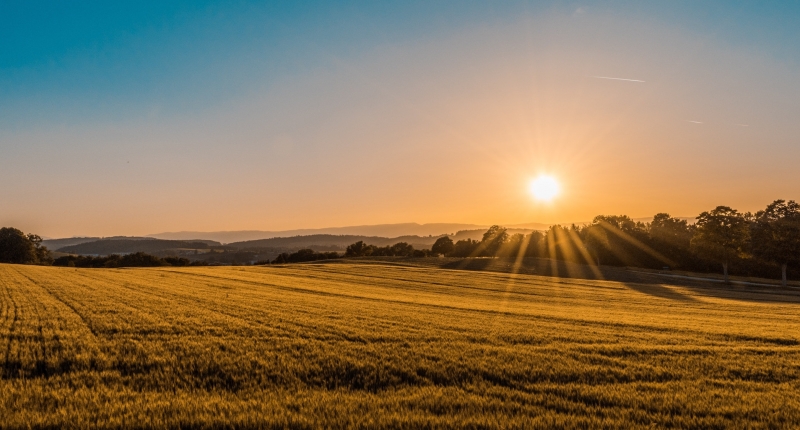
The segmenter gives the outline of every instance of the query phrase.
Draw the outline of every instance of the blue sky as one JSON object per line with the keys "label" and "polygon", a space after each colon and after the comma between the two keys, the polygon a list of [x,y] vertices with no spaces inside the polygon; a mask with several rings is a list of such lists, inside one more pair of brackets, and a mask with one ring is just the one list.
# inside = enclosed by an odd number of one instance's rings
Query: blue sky
{"label": "blue sky", "polygon": [[[0,222],[52,236],[80,234],[140,234],[179,229],[275,229],[392,222],[576,222],[608,210],[643,217],[662,210],[685,216],[724,203],[752,211],[776,198],[798,198],[788,182],[787,154],[793,156],[796,81],[800,60],[800,2],[550,2],[117,2],[0,2],[0,200]],[[638,182],[660,147],[673,147],[675,160],[687,160],[659,177],[652,190],[640,189],[628,196],[592,203],[585,195],[598,192],[565,165],[576,164],[586,171],[616,162],[602,155],[614,149],[638,158],[606,175],[597,188]],[[543,169],[560,170],[575,200],[550,208],[517,205],[520,178]],[[585,76],[610,73],[646,81],[642,87],[605,87]],[[480,170],[489,158],[497,172],[488,186],[462,172]],[[695,167],[713,165],[721,153],[731,153],[730,166],[704,177]],[[733,179],[732,168],[751,172],[763,181],[755,188]],[[755,121],[747,131],[711,127]],[[353,201],[376,202],[371,209],[352,211]],[[706,127],[686,134],[686,121],[698,120]],[[456,177],[470,193],[441,185]],[[678,196],[665,203],[648,198],[652,194]],[[20,183],[14,177],[38,171],[37,178]],[[357,170],[368,172],[374,178],[365,185]],[[205,206],[229,208],[203,215]],[[680,194],[668,190],[674,183],[684,184]],[[687,190],[683,180],[704,183]],[[476,208],[473,199],[491,202]],[[430,209],[443,201],[449,209]],[[198,180],[213,171],[214,179]]]}
{"label": "blue sky", "polygon": [[25,127],[41,121],[105,121],[146,114],[153,104],[178,114],[241,95],[255,85],[268,85],[274,78],[328,65],[332,57],[353,57],[385,45],[434,37],[465,27],[495,24],[550,10],[568,12],[583,9],[660,21],[712,36],[732,45],[751,46],[787,61],[797,61],[800,57],[800,2],[781,2],[766,6],[761,2],[467,2],[216,2],[212,1],[118,2],[87,1],[77,4],[65,2],[3,2],[0,17],[0,103],[4,127]]}
{"label": "blue sky", "polygon": [[449,26],[465,25],[493,8],[477,4],[431,10],[425,2],[409,3],[401,9],[371,3],[338,5],[332,3],[310,2],[251,3],[249,2],[192,2],[87,2],[77,6],[64,3],[29,7],[24,1],[5,9],[0,22],[0,74],[4,117],[26,123],[40,119],[106,120],[144,113],[151,104],[158,104],[177,114],[239,95],[255,85],[269,85],[271,79],[327,65],[332,57],[358,56],[362,52],[382,45],[401,42],[438,32],[446,32]]}

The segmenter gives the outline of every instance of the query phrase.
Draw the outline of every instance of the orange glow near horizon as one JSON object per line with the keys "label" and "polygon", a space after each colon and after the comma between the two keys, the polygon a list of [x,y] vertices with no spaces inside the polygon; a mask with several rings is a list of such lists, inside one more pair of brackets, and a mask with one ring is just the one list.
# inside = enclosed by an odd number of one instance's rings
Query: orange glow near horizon
{"label": "orange glow near horizon", "polygon": [[589,222],[597,215],[626,215],[640,219],[662,212],[689,218],[722,204],[753,213],[776,199],[800,200],[800,182],[794,180],[800,153],[796,115],[800,108],[800,66],[673,27],[607,16],[551,12],[506,23],[461,29],[442,35],[335,58],[321,66],[263,81],[253,75],[247,91],[202,109],[173,112],[154,103],[145,113],[120,115],[120,120],[90,117],[73,123],[61,119],[0,128],[0,224],[50,237],[135,235],[182,231],[285,230],[404,223],[453,223],[483,225],[564,224]]}

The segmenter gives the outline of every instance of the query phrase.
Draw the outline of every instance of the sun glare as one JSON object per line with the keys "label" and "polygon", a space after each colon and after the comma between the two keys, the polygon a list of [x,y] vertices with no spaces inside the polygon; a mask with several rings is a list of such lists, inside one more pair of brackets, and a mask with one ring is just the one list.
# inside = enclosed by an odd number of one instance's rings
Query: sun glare
{"label": "sun glare", "polygon": [[559,194],[560,188],[557,180],[551,176],[546,175],[542,175],[531,181],[529,190],[535,199],[542,201],[551,201]]}

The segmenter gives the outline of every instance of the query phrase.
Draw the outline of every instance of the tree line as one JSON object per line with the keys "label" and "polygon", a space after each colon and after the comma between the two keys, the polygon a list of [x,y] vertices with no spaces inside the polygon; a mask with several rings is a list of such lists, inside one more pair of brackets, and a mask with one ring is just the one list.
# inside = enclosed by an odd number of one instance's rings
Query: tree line
{"label": "tree line", "polygon": [[755,213],[743,213],[726,206],[719,206],[712,210],[701,213],[694,225],[665,213],[658,214],[648,223],[636,222],[627,216],[596,216],[590,225],[552,226],[544,232],[535,231],[527,235],[520,234],[508,235],[505,227],[491,226],[480,241],[467,239],[456,242],[445,236],[438,239],[432,247],[431,253],[454,257],[529,257],[548,258],[586,264],[641,267],[646,268],[678,268],[695,271],[715,271],[714,266],[720,267],[727,283],[730,267],[734,265],[736,274],[770,277],[776,276],[775,268],[780,268],[782,283],[786,285],[788,271],[800,272],[800,205],[793,201],[776,200],[764,209]]}
{"label": "tree line", "polygon": [[208,266],[208,263],[204,261],[192,261],[186,258],[178,257],[159,257],[142,252],[138,252],[124,255],[113,254],[106,256],[94,256],[72,255],[63,256],[55,259],[52,264],[55,266],[84,268],[110,268],[133,267],[154,267],[173,266],[177,267],[192,266]]}
{"label": "tree line", "polygon": [[175,257],[166,257],[162,258],[142,252],[123,255],[114,254],[102,257],[75,255],[68,255],[53,259],[47,247],[41,245],[43,238],[34,234],[26,234],[16,228],[4,227],[0,229],[0,263],[50,265],[69,267],[94,268],[139,267],[182,266],[209,265],[204,262],[191,261],[185,258]]}
{"label": "tree line", "polygon": [[[637,222],[624,215],[599,215],[588,225],[552,226],[546,231],[509,235],[505,228],[495,225],[488,229],[480,240],[465,239],[455,242],[448,236],[439,237],[430,249],[415,249],[405,241],[381,247],[358,241],[348,246],[344,254],[303,249],[293,253],[281,253],[275,259],[260,261],[255,264],[278,264],[314,261],[345,257],[388,256],[413,257],[442,256],[464,258],[474,257],[547,258],[596,265],[627,266],[649,268],[678,268],[691,271],[717,271],[720,266],[726,282],[730,272],[742,275],[774,277],[780,269],[782,284],[786,284],[789,275],[800,276],[800,205],[794,201],[777,200],[755,214],[740,212],[724,205],[700,214],[693,224],[665,213],[656,214],[651,222]],[[26,264],[50,264],[79,267],[112,267],[179,266],[207,264],[176,257],[161,258],[143,253],[102,257],[66,256],[53,260],[47,248],[41,245],[41,237],[12,228],[1,228],[0,233],[0,262]]]}
{"label": "tree line", "polygon": [[43,239],[39,236],[34,234],[26,234],[16,228],[8,227],[4,227],[0,229],[0,263],[27,264],[37,264],[48,265],[53,263],[49,250],[45,246],[41,245]]}

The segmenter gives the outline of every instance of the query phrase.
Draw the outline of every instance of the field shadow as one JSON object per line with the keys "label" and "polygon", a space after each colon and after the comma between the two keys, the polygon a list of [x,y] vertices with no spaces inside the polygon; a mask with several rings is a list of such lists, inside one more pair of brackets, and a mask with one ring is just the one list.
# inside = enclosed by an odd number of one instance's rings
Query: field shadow
{"label": "field shadow", "polygon": [[623,285],[632,290],[652,296],[666,299],[687,302],[700,302],[696,298],[682,293],[662,284],[651,284],[629,283],[623,283]]}
{"label": "field shadow", "polygon": [[712,279],[685,279],[658,272],[647,272],[623,267],[603,266],[591,266],[584,264],[539,258],[523,258],[517,265],[514,259],[506,258],[451,258],[365,257],[356,259],[326,260],[323,264],[354,262],[361,264],[391,264],[455,270],[481,271],[543,276],[561,278],[620,282],[627,287],[644,294],[684,302],[699,301],[694,296],[676,291],[671,286],[681,287],[700,296],[719,298],[749,302],[792,304],[800,305],[800,291],[793,289],[784,289],[777,286],[773,287],[734,285],[727,285]]}

